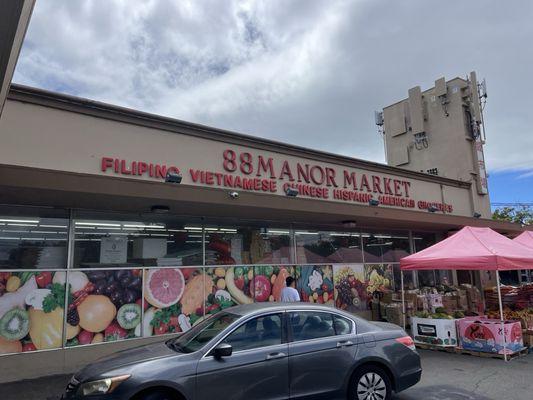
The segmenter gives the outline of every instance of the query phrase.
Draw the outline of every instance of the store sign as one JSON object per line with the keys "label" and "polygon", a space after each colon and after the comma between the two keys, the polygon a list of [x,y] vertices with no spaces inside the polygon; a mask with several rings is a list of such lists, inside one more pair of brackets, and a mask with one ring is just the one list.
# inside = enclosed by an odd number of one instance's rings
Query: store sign
{"label": "store sign", "polygon": [[204,186],[211,186],[236,190],[243,190],[268,193],[284,194],[288,188],[297,189],[300,197],[368,204],[370,200],[377,200],[381,205],[411,209],[427,210],[431,207],[439,211],[447,213],[454,212],[451,204],[414,198],[412,190],[412,181],[376,173],[358,171],[348,168],[343,168],[305,161],[297,161],[286,159],[280,159],[260,154],[253,154],[247,151],[240,152],[232,149],[227,149],[222,152],[220,162],[221,167],[218,171],[195,168],[181,169],[175,165],[161,164],[137,160],[133,161],[109,157],[101,157],[101,172],[163,180],[168,172],[182,173],[184,179],[183,183]]}

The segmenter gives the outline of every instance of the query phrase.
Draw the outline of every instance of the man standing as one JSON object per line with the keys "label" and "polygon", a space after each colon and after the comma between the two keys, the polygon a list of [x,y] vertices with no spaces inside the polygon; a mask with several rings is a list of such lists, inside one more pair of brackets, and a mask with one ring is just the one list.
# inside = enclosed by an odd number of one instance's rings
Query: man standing
{"label": "man standing", "polygon": [[296,287],[296,282],[294,278],[290,276],[286,278],[286,287],[282,289],[281,296],[281,302],[298,302],[300,301],[300,297],[298,292],[295,287]]}

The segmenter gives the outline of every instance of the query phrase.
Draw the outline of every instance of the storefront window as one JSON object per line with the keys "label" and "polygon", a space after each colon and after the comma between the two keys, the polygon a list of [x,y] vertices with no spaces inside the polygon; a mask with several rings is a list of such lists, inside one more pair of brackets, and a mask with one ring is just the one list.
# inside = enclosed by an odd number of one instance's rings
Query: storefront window
{"label": "storefront window", "polygon": [[[414,271],[403,271],[404,286],[404,290],[410,290],[415,289],[414,276]],[[393,264],[394,286],[394,291],[401,291],[401,272],[399,264]]]}
{"label": "storefront window", "polygon": [[364,252],[364,260],[366,263],[397,262],[402,258],[410,254],[409,236],[407,232],[390,233],[363,233],[362,237]]}
{"label": "storefront window", "polygon": [[436,285],[436,271],[430,270],[431,271],[427,271],[423,270],[425,271],[418,271],[418,280],[419,286],[420,288],[425,287],[435,287]]}
{"label": "storefront window", "polygon": [[317,232],[296,230],[295,235],[297,259],[297,263],[302,264],[311,263],[316,264],[339,263],[355,263],[362,262],[362,256],[360,235],[356,233],[328,232]]}
{"label": "storefront window", "polygon": [[293,262],[290,234],[288,229],[245,227],[222,227],[208,226],[205,228],[206,248],[206,265],[279,264],[288,264]]}
{"label": "storefront window", "polygon": [[436,244],[436,239],[435,234],[431,233],[419,232],[413,232],[414,251],[417,252]]}
{"label": "storefront window", "polygon": [[43,210],[6,208],[0,210],[0,269],[61,269],[66,268],[67,260],[68,225],[67,213]]}
{"label": "storefront window", "polygon": [[110,218],[78,218],[74,221],[75,241],[74,268],[81,268],[160,266],[170,266],[174,267],[196,265],[202,265],[203,259],[202,237],[203,233],[201,225],[175,218],[145,218],[136,220],[130,219],[119,219],[111,214]]}

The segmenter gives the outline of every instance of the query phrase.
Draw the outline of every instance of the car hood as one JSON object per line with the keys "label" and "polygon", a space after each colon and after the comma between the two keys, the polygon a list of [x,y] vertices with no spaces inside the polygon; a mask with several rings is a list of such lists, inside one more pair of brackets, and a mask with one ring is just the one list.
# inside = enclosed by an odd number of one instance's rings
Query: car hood
{"label": "car hood", "polygon": [[[81,382],[96,379],[106,375],[106,373],[126,367],[133,364],[150,361],[156,359],[168,357],[175,357],[181,354],[171,349],[163,342],[151,344],[138,347],[117,352],[99,359],[93,362],[75,374],[75,378]],[[127,373],[125,370],[123,373]]]}

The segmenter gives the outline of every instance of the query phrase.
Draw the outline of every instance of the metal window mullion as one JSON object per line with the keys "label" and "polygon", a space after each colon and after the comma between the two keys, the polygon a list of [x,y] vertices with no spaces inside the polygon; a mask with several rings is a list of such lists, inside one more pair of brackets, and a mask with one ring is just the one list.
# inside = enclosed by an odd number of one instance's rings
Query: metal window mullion
{"label": "metal window mullion", "polygon": [[206,264],[206,235],[205,226],[206,225],[202,224],[202,265],[205,266]]}
{"label": "metal window mullion", "polygon": [[62,331],[62,349],[65,349],[67,346],[67,321],[69,302],[68,303],[70,290],[69,287],[69,270],[73,268],[74,260],[75,229],[74,218],[73,219],[74,213],[71,208],[69,211],[68,236],[67,234],[67,262],[65,274],[65,293],[63,322]]}
{"label": "metal window mullion", "polygon": [[67,269],[73,268],[74,260],[74,252],[75,238],[75,234],[74,213],[72,209],[70,209],[69,214],[69,226],[67,238]]}
{"label": "metal window mullion", "polygon": [[293,264],[297,264],[299,260],[297,258],[297,244],[295,234],[295,230],[293,224],[291,224],[290,227],[289,231],[290,237],[291,246],[292,254],[292,262]]}

